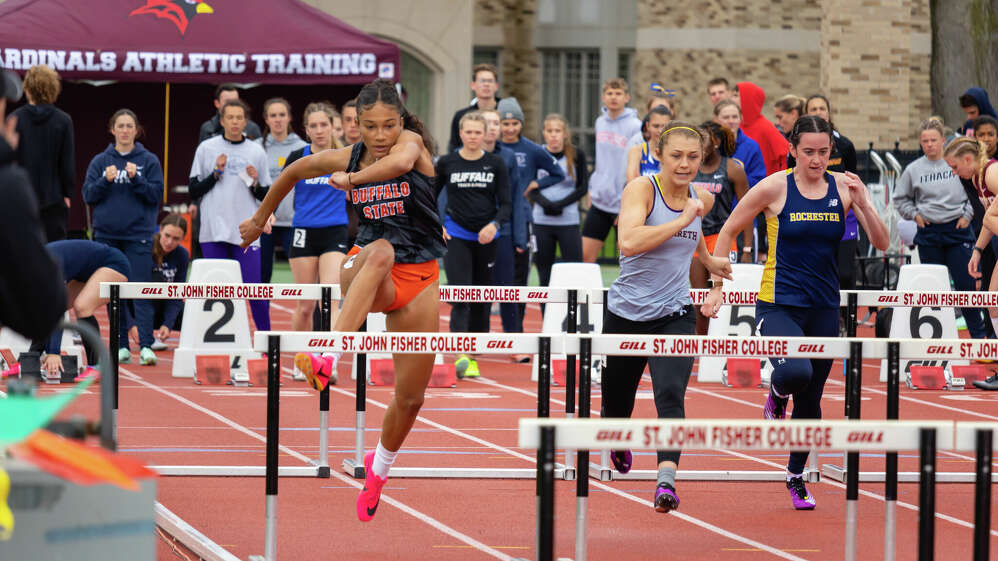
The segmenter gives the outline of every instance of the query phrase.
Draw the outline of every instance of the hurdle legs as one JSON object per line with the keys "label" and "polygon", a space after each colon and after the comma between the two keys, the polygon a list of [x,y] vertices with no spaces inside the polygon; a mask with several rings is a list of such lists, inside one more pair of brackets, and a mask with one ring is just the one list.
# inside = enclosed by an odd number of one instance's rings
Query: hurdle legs
{"label": "hurdle legs", "polygon": [[[366,476],[363,462],[365,439],[367,370],[366,354],[360,353],[355,355],[356,375],[356,391],[355,408],[356,412],[355,427],[355,454],[353,459],[345,459],[342,464],[343,469],[354,478],[362,479]],[[360,327],[359,331],[366,331],[366,322]]]}
{"label": "hurdle legs", "polygon": [[120,327],[121,311],[120,286],[116,284],[110,286],[109,346],[110,364],[110,379],[102,383],[110,383],[112,388],[112,412],[110,420],[111,428],[112,451],[116,451],[119,402],[118,392],[119,386],[119,373],[118,350],[120,343],[119,331]]}
{"label": "hurdle legs", "polygon": [[920,432],[920,470],[919,493],[919,518],[918,561],[933,561],[934,557],[935,501],[936,443],[936,430],[923,428]]}
{"label": "hurdle legs", "polygon": [[976,435],[976,470],[975,493],[974,546],[974,561],[987,561],[989,557],[991,516],[991,465],[993,457],[993,430],[977,430]]}
{"label": "hurdle legs", "polygon": [[[330,478],[330,468],[328,459],[329,415],[330,399],[328,386],[320,392],[319,401],[319,452],[320,456],[317,465],[317,476],[321,478]],[[332,291],[331,287],[323,287],[320,308],[320,327],[322,331],[331,331],[331,297]]]}

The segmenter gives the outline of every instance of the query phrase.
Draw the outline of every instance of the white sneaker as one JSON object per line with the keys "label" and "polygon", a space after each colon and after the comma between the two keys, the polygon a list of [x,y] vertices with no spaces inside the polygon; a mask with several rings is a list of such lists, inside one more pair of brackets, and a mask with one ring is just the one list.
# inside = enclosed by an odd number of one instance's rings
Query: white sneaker
{"label": "white sneaker", "polygon": [[155,340],[150,347],[153,351],[158,351],[167,350],[168,346],[166,342],[160,339],[155,339]]}
{"label": "white sneaker", "polygon": [[296,381],[306,381],[307,377],[303,374],[296,364],[293,366],[292,379]]}

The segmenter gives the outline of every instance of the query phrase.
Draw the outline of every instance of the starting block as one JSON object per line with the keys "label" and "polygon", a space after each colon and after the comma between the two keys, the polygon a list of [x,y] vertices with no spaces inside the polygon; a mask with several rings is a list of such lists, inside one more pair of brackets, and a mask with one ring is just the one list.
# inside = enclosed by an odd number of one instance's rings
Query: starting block
{"label": "starting block", "polygon": [[228,355],[198,355],[196,358],[196,366],[194,376],[195,383],[202,385],[228,385],[232,384],[230,364]]}
{"label": "starting block", "polygon": [[966,386],[972,386],[975,381],[985,381],[993,372],[986,366],[982,364],[971,364],[969,365],[952,365],[952,376],[950,380],[950,389],[962,389]]}
{"label": "starting block", "polygon": [[761,387],[762,383],[761,376],[761,364],[758,358],[728,358],[726,361],[726,366],[722,373],[722,383],[730,387],[751,388]]}
{"label": "starting block", "polygon": [[553,385],[558,386],[566,386],[567,368],[567,359],[552,359],[551,364],[551,380]]}
{"label": "starting block", "polygon": [[268,360],[265,358],[260,358],[256,359],[248,359],[246,362],[249,382],[249,385],[262,387],[266,387],[268,382]]}
{"label": "starting block", "polygon": [[[395,379],[394,364],[392,359],[370,359],[369,384],[375,386],[389,386],[394,385]],[[453,388],[457,386],[457,379],[455,366],[452,364],[435,364],[427,387],[440,388]]]}
{"label": "starting block", "polygon": [[912,389],[932,389],[936,390],[947,389],[949,386],[945,369],[941,366],[911,366],[909,372],[907,379],[907,385]]}
{"label": "starting block", "polygon": [[18,362],[13,352],[10,348],[0,348],[0,370],[7,370],[14,367]]}

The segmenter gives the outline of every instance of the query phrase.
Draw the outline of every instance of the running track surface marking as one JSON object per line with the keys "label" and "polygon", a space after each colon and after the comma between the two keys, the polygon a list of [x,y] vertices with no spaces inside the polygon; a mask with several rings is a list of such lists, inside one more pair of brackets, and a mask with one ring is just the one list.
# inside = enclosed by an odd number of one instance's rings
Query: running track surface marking
{"label": "running track surface marking", "polygon": [[[341,460],[353,456],[354,391],[347,374],[331,394],[330,479],[284,478],[279,481],[278,559],[425,559],[442,560],[535,558],[536,484],[528,480],[460,480],[390,479],[375,521],[366,524],[356,521],[355,496],[362,483],[338,471]],[[824,560],[842,558],[845,510],[844,485],[828,480],[808,486],[819,502],[814,512],[795,512],[781,483],[680,482],[681,510],[664,516],[651,509],[653,481],[590,481],[588,554],[590,560],[659,560],[667,550],[672,558]],[[170,352],[163,351],[157,367],[122,365],[120,449],[153,465],[262,465],[264,461],[265,390],[258,388],[203,388],[170,376]],[[530,365],[509,364],[501,357],[481,357],[482,379],[460,381],[457,389],[430,389],[422,413],[398,460],[397,466],[534,467],[534,452],[516,448],[516,418],[536,414],[536,385],[529,382]],[[162,477],[159,481],[159,502],[240,558],[264,552],[264,478]],[[281,465],[301,466],[317,455],[317,400],[304,383],[290,380],[291,355],[285,355],[281,408]],[[998,420],[998,404],[985,392],[913,392],[902,389],[902,419]],[[973,516],[973,485],[941,484],[937,486],[936,552],[948,552],[947,558],[969,559]],[[692,383],[686,398],[689,417],[758,418],[765,391]],[[785,455],[720,451],[683,454],[682,469],[783,470]],[[883,487],[864,483],[861,490],[859,551],[864,558],[883,555]],[[556,557],[574,558],[575,482],[558,482],[556,498]],[[915,558],[917,543],[917,485],[901,484],[898,505],[898,559]],[[878,361],[864,361],[863,418],[884,418],[884,385],[877,382]],[[368,387],[366,448],[375,446],[382,413],[392,395],[392,388]],[[842,418],[841,363],[834,365],[823,405],[826,418]],[[973,471],[973,456],[941,452],[938,471]],[[654,417],[647,376],[639,389],[635,416]],[[290,305],[283,303],[271,307],[273,330],[290,329]],[[863,471],[883,471],[883,455],[863,454]],[[552,388],[552,415],[561,416],[564,410],[564,388]],[[89,393],[70,412],[90,413],[96,409],[96,393]],[[530,305],[524,330],[540,331],[539,307]],[[636,468],[653,469],[654,452],[637,451]],[[916,452],[901,453],[900,470],[916,471]],[[177,559],[161,539],[158,552],[161,559]],[[821,455],[820,462],[842,465],[841,454]],[[599,411],[599,386],[593,386],[593,411]],[[998,551],[998,530],[991,528],[993,550]],[[349,373],[350,357],[346,357],[341,372]],[[975,399],[947,400],[956,394]],[[493,331],[502,329],[493,317]],[[991,516],[998,522],[998,505]]]}

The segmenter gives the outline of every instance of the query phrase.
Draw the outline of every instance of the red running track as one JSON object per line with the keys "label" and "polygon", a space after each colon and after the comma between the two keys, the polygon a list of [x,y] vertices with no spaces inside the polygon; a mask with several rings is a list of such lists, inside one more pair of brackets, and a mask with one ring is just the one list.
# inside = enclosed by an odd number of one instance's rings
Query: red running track
{"label": "red running track", "polygon": [[[354,394],[352,382],[343,379],[331,392],[330,479],[284,478],[279,481],[278,559],[427,560],[436,561],[535,558],[536,498],[533,480],[390,479],[375,521],[361,524],[355,517],[355,500],[361,484],[336,469],[344,458],[353,457]],[[651,506],[653,481],[590,482],[588,557],[592,561],[683,559],[745,560],[778,559],[817,561],[844,557],[845,486],[827,479],[809,486],[819,505],[814,512],[794,512],[782,483],[706,482],[680,481],[681,510],[670,514],[655,513]],[[120,449],[152,465],[264,465],[265,388],[202,387],[170,376],[170,352],[161,352],[158,366],[122,365],[120,393]],[[481,379],[460,381],[456,389],[429,389],[421,416],[396,462],[398,466],[534,467],[534,452],[516,448],[516,419],[536,413],[536,386],[529,382],[530,366],[510,363],[499,357],[481,357]],[[264,478],[161,477],[158,501],[240,559],[264,552]],[[285,355],[281,407],[281,465],[302,466],[318,455],[317,397],[304,383],[290,380],[291,355]],[[960,392],[901,390],[902,419],[998,420],[998,394],[972,389]],[[939,559],[971,559],[973,516],[973,485],[940,483],[937,487],[936,551]],[[687,416],[695,418],[759,418],[766,391],[697,383],[694,378],[687,393]],[[859,504],[859,558],[874,559],[882,557],[884,506],[882,484],[863,484]],[[786,455],[714,451],[683,454],[682,469],[782,470]],[[901,484],[899,489],[897,559],[914,559],[917,554],[917,484]],[[556,488],[556,557],[574,558],[575,482],[558,482]],[[878,382],[878,361],[865,361],[862,417],[872,419],[885,416],[885,386]],[[383,412],[392,396],[392,388],[368,387],[366,446],[375,446]],[[841,418],[844,399],[840,362],[835,364],[824,398],[825,418]],[[937,470],[973,472],[973,456],[941,451]],[[276,302],[271,309],[274,330],[290,329],[291,302]],[[655,416],[647,377],[640,387],[635,416]],[[89,392],[70,411],[91,413],[97,408],[97,393]],[[883,471],[882,455],[862,455],[863,471]],[[636,452],[636,469],[654,469],[653,451]],[[525,330],[540,331],[540,310],[530,305]],[[900,470],[917,470],[917,452],[901,453]],[[552,412],[564,411],[564,389],[552,388]],[[998,552],[998,504],[992,514],[991,549]],[[165,542],[159,543],[160,559],[178,559]],[[820,462],[842,465],[842,454],[821,455]],[[593,411],[599,411],[600,388],[594,385]],[[441,328],[445,330],[448,307],[442,306]],[[349,357],[340,371],[349,372]]]}

